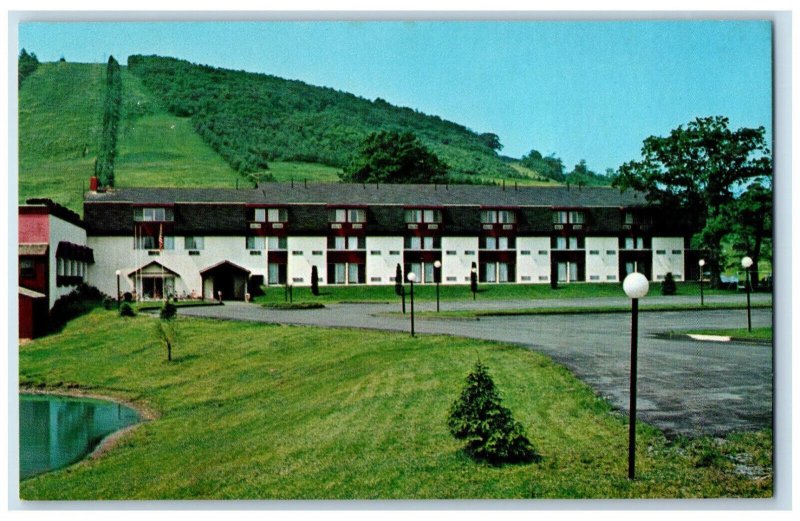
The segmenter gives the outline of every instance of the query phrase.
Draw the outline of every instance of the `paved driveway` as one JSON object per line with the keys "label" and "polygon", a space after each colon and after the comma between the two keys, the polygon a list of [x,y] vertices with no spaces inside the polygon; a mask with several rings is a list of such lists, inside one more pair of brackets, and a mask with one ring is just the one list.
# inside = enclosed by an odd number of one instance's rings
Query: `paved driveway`
{"label": "paved driveway", "polygon": [[[668,433],[692,436],[703,434],[720,435],[733,430],[761,428],[772,425],[772,346],[732,343],[714,343],[689,340],[669,340],[658,338],[654,334],[668,330],[688,330],[693,328],[740,327],[746,324],[746,314],[742,310],[710,311],[640,313],[638,418],[654,425]],[[550,356],[567,367],[620,410],[628,411],[628,399],[630,343],[630,315],[625,313],[608,314],[552,315],[505,317],[484,317],[479,320],[416,320],[416,332],[446,334],[518,344]],[[180,314],[225,319],[336,327],[353,327],[402,331],[409,331],[409,318],[379,316],[382,312],[399,310],[397,305],[373,304],[334,304],[319,310],[275,311],[251,304],[231,302],[219,307],[181,308]],[[753,311],[753,326],[770,326],[772,319],[771,309],[757,309]],[[523,306],[513,302],[493,303],[494,307],[531,307],[530,301]],[[458,307],[468,307],[487,303],[462,303]],[[433,309],[433,303],[422,303],[422,309]],[[549,300],[548,305],[562,305]]]}

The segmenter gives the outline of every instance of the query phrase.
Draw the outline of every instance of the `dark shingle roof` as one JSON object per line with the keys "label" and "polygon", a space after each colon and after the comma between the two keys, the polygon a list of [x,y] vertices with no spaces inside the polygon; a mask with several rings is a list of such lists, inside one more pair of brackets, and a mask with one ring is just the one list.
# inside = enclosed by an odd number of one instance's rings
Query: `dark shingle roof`
{"label": "dark shingle roof", "polygon": [[89,203],[100,202],[126,202],[136,204],[163,204],[187,202],[204,203],[290,204],[371,205],[410,205],[429,206],[452,205],[484,206],[605,207],[638,206],[646,204],[644,194],[629,191],[621,194],[617,189],[605,187],[531,187],[464,185],[420,185],[398,184],[392,185],[325,183],[294,183],[265,183],[254,189],[241,190],[204,188],[127,188],[87,194],[85,201]]}

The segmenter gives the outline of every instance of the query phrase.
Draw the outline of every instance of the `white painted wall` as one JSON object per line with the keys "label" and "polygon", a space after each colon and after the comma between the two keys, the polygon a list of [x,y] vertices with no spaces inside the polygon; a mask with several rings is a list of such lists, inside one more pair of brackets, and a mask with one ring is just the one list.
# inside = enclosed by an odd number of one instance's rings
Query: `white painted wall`
{"label": "white painted wall", "polygon": [[[468,284],[470,280],[470,272],[472,262],[478,263],[479,240],[478,237],[442,237],[441,241],[442,251],[442,284]],[[447,251],[455,251],[455,255],[449,255]],[[456,277],[456,280],[448,280],[452,277]]]}
{"label": "white painted wall", "polygon": [[[327,263],[326,259],[327,241],[326,237],[316,237],[287,237],[287,281],[291,284],[301,286],[310,286],[312,265],[317,267],[320,285],[327,283]],[[320,255],[314,255],[314,251],[323,253]]]}
{"label": "white painted wall", "polygon": [[[373,237],[367,236],[366,241],[366,283],[376,285],[392,285],[395,283],[396,268],[399,263],[402,270],[403,258],[403,238],[399,236],[385,237]],[[380,254],[373,254],[378,251]],[[395,255],[390,252],[397,252]],[[372,279],[381,279],[379,281]]]}
{"label": "white painted wall", "polygon": [[[676,281],[684,280],[684,251],[683,247],[684,241],[682,237],[653,237],[652,241],[653,261],[653,265],[652,276],[654,280],[663,280],[667,272],[671,272]],[[664,251],[665,253],[659,255],[658,251]]]}
{"label": "white painted wall", "polygon": [[[516,249],[517,253],[516,260],[516,281],[522,283],[549,283],[550,279],[550,241],[549,237],[518,237],[516,243]],[[541,256],[540,251],[547,252]],[[530,252],[525,254],[522,252]]]}
{"label": "white painted wall", "polygon": [[[50,267],[48,276],[49,280],[49,308],[52,308],[56,300],[60,297],[68,294],[74,290],[77,286],[64,286],[60,287],[56,286],[57,266],[56,253],[59,242],[64,241],[79,245],[87,245],[87,237],[84,229],[53,215],[49,215],[49,265]],[[87,284],[91,283],[88,270],[84,280]],[[95,260],[97,260],[97,254],[95,251]]]}
{"label": "white painted wall", "polygon": [[198,294],[202,291],[207,298],[211,296],[210,289],[206,292],[202,286],[200,271],[222,261],[229,261],[251,271],[251,275],[267,275],[266,252],[262,250],[260,255],[251,255],[246,246],[244,237],[204,237],[204,248],[199,250],[199,255],[190,255],[184,248],[184,236],[175,236],[175,250],[162,250],[159,255],[150,256],[147,250],[137,250],[133,248],[133,237],[89,237],[88,246],[94,249],[95,264],[90,267],[89,275],[92,284],[105,293],[113,297],[116,293],[116,269],[121,271],[121,292],[134,291],[134,278],[130,276],[135,270],[155,260],[179,275],[175,287],[177,294],[190,293],[194,290]]}
{"label": "white painted wall", "polygon": [[[618,249],[619,243],[617,237],[586,237],[585,241],[586,257],[586,282],[619,282],[619,253]],[[592,254],[592,252],[597,250],[598,254]],[[612,255],[607,252],[614,252]]]}

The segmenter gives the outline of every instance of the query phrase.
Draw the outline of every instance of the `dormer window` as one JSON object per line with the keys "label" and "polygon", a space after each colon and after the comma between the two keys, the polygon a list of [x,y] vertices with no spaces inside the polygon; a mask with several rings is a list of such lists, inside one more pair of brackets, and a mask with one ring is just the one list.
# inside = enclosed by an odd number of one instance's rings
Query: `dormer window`
{"label": "dormer window", "polygon": [[343,208],[341,209],[334,209],[329,212],[329,222],[336,223],[366,223],[366,209],[349,209]]}
{"label": "dormer window", "polygon": [[284,208],[253,208],[252,221],[257,222],[284,223],[288,221],[288,211]]}
{"label": "dormer window", "polygon": [[154,207],[142,207],[140,208],[134,208],[134,220],[140,222],[160,222],[173,221],[174,219],[172,208]]}
{"label": "dormer window", "polygon": [[442,223],[442,214],[440,210],[432,209],[405,209],[405,223]]}
{"label": "dormer window", "polygon": [[510,210],[481,210],[481,224],[514,224],[516,221],[516,216],[514,211]]}
{"label": "dormer window", "polygon": [[585,224],[585,215],[583,211],[567,211],[562,210],[558,211],[553,211],[553,224]]}

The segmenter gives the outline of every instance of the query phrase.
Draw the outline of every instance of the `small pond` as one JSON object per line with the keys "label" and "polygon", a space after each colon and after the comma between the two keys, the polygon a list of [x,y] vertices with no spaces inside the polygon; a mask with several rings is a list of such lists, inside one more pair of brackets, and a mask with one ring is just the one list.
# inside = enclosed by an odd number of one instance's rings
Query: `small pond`
{"label": "small pond", "polygon": [[20,394],[20,479],[25,479],[38,474],[67,466],[81,459],[94,450],[103,438],[116,431],[139,422],[141,419],[135,410],[115,402],[86,398],[76,398],[50,395]]}

